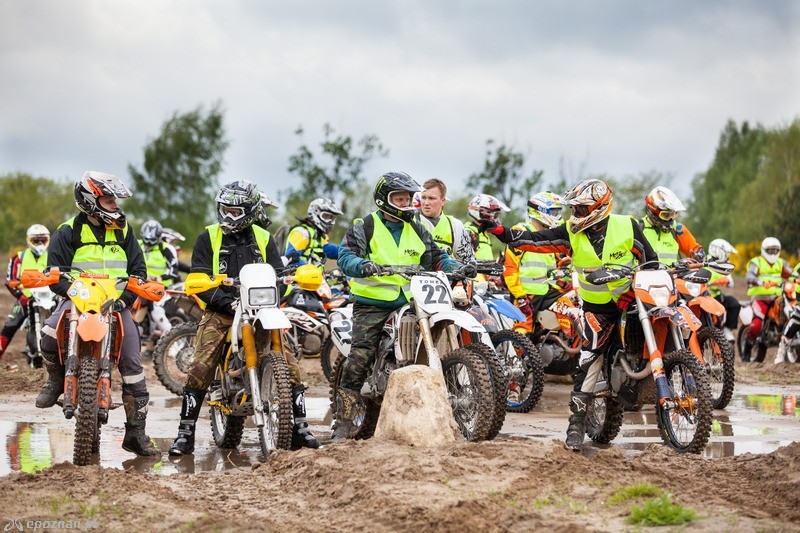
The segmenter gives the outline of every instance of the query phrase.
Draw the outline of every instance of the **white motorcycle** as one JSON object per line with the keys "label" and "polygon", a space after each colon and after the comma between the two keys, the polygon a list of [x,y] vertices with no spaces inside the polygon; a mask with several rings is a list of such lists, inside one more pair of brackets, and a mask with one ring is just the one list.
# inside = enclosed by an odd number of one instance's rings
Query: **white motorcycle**
{"label": "white motorcycle", "polygon": [[27,316],[23,325],[26,329],[26,347],[24,354],[28,365],[33,368],[40,368],[43,362],[41,352],[41,336],[42,328],[46,319],[51,316],[61,298],[54,294],[49,287],[30,288],[31,295],[28,305],[27,312]]}
{"label": "white motorcycle", "polygon": [[[472,441],[486,440],[505,417],[505,391],[508,385],[502,373],[493,373],[486,359],[487,353],[496,358],[489,335],[481,324],[469,313],[456,308],[448,276],[443,272],[423,272],[414,267],[383,267],[382,274],[399,274],[409,278],[412,302],[391,314],[384,327],[371,370],[360,392],[357,415],[350,432],[350,438],[369,438],[374,433],[390,373],[395,369],[414,364],[425,364],[443,373],[454,418],[464,437]],[[331,312],[331,339],[340,354],[335,364],[332,377],[331,404],[335,424],[343,422],[336,417],[341,411],[339,392],[343,365],[350,352],[352,337],[352,308],[347,307]],[[452,272],[449,277],[456,279],[460,275]]]}

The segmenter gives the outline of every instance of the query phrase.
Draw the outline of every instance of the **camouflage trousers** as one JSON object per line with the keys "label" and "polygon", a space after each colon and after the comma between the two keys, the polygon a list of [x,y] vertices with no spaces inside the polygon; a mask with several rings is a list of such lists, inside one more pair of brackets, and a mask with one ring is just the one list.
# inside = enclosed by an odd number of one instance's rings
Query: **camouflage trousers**
{"label": "camouflage trousers", "polygon": [[[225,354],[224,347],[228,331],[232,324],[234,317],[211,311],[206,311],[200,321],[195,338],[195,356],[194,361],[188,371],[185,387],[197,390],[207,390],[213,379],[217,368]],[[297,359],[290,353],[283,351],[289,370],[291,383],[293,387],[300,384],[300,371]],[[256,342],[257,346],[268,340],[257,337]]]}
{"label": "camouflage trousers", "polygon": [[394,309],[381,307],[355,302],[353,308],[352,324],[353,322],[351,351],[344,364],[340,385],[344,388],[359,391],[366,379],[374,360],[384,325]]}

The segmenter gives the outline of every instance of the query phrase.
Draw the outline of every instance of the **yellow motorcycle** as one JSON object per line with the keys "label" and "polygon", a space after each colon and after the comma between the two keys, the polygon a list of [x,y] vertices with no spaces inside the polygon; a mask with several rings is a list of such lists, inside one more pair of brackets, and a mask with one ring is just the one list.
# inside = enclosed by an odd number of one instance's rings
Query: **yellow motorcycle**
{"label": "yellow motorcycle", "polygon": [[63,410],[65,418],[72,419],[77,413],[73,459],[74,464],[80,466],[89,464],[92,454],[99,451],[101,425],[108,423],[108,412],[112,408],[111,395],[111,371],[119,361],[121,345],[125,334],[120,314],[112,310],[121,289],[127,289],[148,300],[157,301],[164,295],[164,286],[159,282],[128,276],[112,278],[105,274],[88,273],[76,268],[63,272],[55,267],[44,273],[37,270],[23,270],[21,281],[25,287],[34,288],[52,285],[64,279],[71,283],[67,293],[70,303],[69,311],[62,315],[55,329],[61,361],[65,366]]}

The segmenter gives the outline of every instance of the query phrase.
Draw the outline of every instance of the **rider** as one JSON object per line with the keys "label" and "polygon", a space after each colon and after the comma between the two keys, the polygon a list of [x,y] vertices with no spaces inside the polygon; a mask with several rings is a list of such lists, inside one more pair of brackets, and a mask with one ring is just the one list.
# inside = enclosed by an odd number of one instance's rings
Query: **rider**
{"label": "rider", "polygon": [[[378,210],[356,220],[347,232],[340,246],[338,264],[344,274],[352,277],[351,292],[355,295],[351,352],[344,363],[338,393],[341,399],[341,411],[337,415],[333,430],[335,440],[349,437],[352,431],[356,404],[373,360],[386,321],[392,312],[408,303],[410,295],[408,280],[401,275],[380,275],[380,265],[418,265],[426,271],[438,270],[451,271],[461,266],[443,250],[439,248],[429,232],[415,216],[417,211],[412,205],[412,195],[422,190],[418,183],[404,172],[387,172],[379,178],[375,187],[373,197]],[[475,275],[475,267],[470,265],[464,269],[471,268],[471,276]]]}
{"label": "rider", "polygon": [[[166,288],[170,286],[175,282],[179,281],[177,253],[175,249],[163,240],[163,227],[157,220],[148,220],[141,226],[139,243],[142,249],[147,267],[148,277],[162,282]],[[153,321],[162,335],[166,333],[172,328],[162,303],[148,301],[147,306]]]}
{"label": "rider", "polygon": [[[253,222],[262,217],[265,207],[275,205],[259,192],[255,184],[246,180],[236,180],[222,186],[216,197],[216,209],[217,223],[207,226],[197,239],[193,250],[191,271],[214,276],[221,273],[236,278],[245,264],[266,262],[279,272],[284,268],[280,253],[269,232]],[[221,286],[198,294],[207,307],[196,332],[195,359],[188,371],[183,396],[178,434],[169,450],[169,456],[191,455],[194,450],[195,426],[207,391],[214,377],[214,372],[223,354],[220,349],[230,329],[238,303],[237,288]],[[291,376],[294,416],[292,446],[316,448],[320,445],[309,429],[306,419],[304,387],[300,381],[299,363],[290,353],[285,353]]]}
{"label": "rider", "polygon": [[575,384],[570,401],[570,415],[566,441],[567,448],[578,450],[584,440],[586,409],[593,396],[594,386],[600,374],[603,356],[622,313],[634,299],[630,279],[623,279],[600,286],[591,284],[585,279],[587,271],[609,263],[631,266],[658,259],[656,254],[645,238],[637,221],[628,216],[612,214],[612,192],[606,183],[598,179],[587,179],[574,186],[564,197],[564,203],[571,206],[572,214],[567,223],[553,228],[535,232],[525,229],[508,229],[491,221],[482,222],[481,227],[511,246],[525,251],[565,253],[570,255],[579,280],[579,293],[583,301],[584,318],[583,331],[584,338],[577,371],[574,377]]}
{"label": "rider", "polygon": [[[116,200],[131,197],[129,189],[114,175],[96,171],[87,171],[74,187],[75,204],[81,213],[60,225],[52,236],[47,267],[64,269],[79,268],[84,271],[116,277],[129,275],[144,279],[148,276],[146,264],[133,230],[126,222],[126,216]],[[123,290],[113,305],[114,310],[120,313],[125,334],[121,345],[118,366],[122,379],[122,398],[127,420],[122,446],[126,451],[145,456],[158,454],[145,432],[146,419],[149,399],[140,352],[140,341],[138,329],[130,313],[130,307],[138,296],[128,290]],[[64,312],[68,312],[70,301],[66,296],[71,284],[64,279],[51,287],[52,292],[66,298],[46,321],[42,331],[41,347],[48,378],[36,400],[36,408],[46,408],[55,405],[64,388],[65,369],[59,359],[55,328]]]}
{"label": "rider", "polygon": [[[534,326],[535,314],[542,309],[544,302],[551,302],[559,297],[563,291],[551,286],[547,277],[549,273],[557,268],[558,261],[556,254],[525,251],[507,246],[505,253],[504,271],[503,278],[515,301],[516,306],[525,314],[527,319],[523,326],[526,332],[533,332]],[[513,229],[534,231],[539,231],[556,227],[562,222],[561,213],[563,206],[563,198],[548,191],[535,194],[528,200],[527,222],[514,225]]]}
{"label": "rider", "polygon": [[470,235],[465,229],[463,222],[453,216],[442,213],[447,200],[446,196],[447,188],[442,180],[433,178],[425,181],[422,186],[423,190],[415,195],[415,200],[419,198],[420,219],[430,231],[436,244],[442,248],[452,257],[463,263],[475,263],[475,257]]}
{"label": "rider", "polygon": [[308,206],[306,218],[299,221],[288,233],[284,255],[289,261],[288,266],[298,266],[306,263],[310,263],[322,268],[326,258],[335,260],[338,256],[338,245],[328,242],[328,235],[335,223],[336,216],[344,214],[330,198],[316,198]]}
{"label": "rider", "polygon": [[702,262],[705,258],[705,253],[702,246],[695,239],[689,230],[681,223],[675,221],[680,212],[687,210],[674,192],[663,186],[657,186],[645,197],[645,215],[640,221],[643,232],[648,241],[658,255],[660,261],[667,264],[671,264],[678,260],[679,256],[688,257]]}
{"label": "rider", "polygon": [[489,237],[482,228],[481,222],[497,223],[500,211],[509,212],[509,208],[492,195],[484,194],[479,194],[472,199],[468,205],[468,214],[472,220],[467,221],[464,226],[470,234],[472,247],[478,260],[487,260],[491,261],[495,259],[490,242]]}
{"label": "rider", "polygon": [[28,300],[31,296],[31,292],[20,285],[16,287],[11,287],[10,282],[19,280],[21,272],[27,269],[44,270],[47,264],[47,251],[50,240],[50,232],[46,227],[40,224],[34,224],[27,229],[26,236],[28,250],[23,250],[11,257],[8,264],[6,286],[9,291],[17,300],[7,318],[3,328],[0,332],[0,360],[13,337],[22,325],[27,315]]}
{"label": "rider", "polygon": [[163,227],[162,229],[161,240],[168,245],[169,245],[174,249],[177,260],[177,269],[179,273],[190,273],[190,265],[181,261],[180,256],[181,246],[178,242],[185,241],[185,237],[177,231],[171,228]]}
{"label": "rider", "polygon": [[[730,295],[726,295],[722,293],[722,287],[733,287],[733,279],[731,275],[727,275],[721,274],[712,270],[710,281],[708,286],[709,294],[720,302],[725,307],[726,313],[726,317],[723,329],[726,340],[730,342],[735,342],[735,338],[732,331],[738,327],[738,318],[741,306],[738,300],[734,297]],[[737,249],[724,239],[719,238],[711,241],[708,248],[709,259],[717,262],[724,263],[728,263],[730,254],[737,254]]]}
{"label": "rider", "polygon": [[[791,342],[800,331],[800,305],[795,305],[791,316],[784,329],[774,361],[774,365],[787,361],[788,349]],[[798,263],[792,271],[791,279],[796,282],[800,276],[800,263]]]}
{"label": "rider", "polygon": [[753,311],[753,319],[748,329],[743,348],[742,358],[744,362],[750,362],[752,348],[761,332],[763,321],[770,306],[782,293],[782,280],[791,277],[791,271],[787,263],[780,257],[781,245],[780,241],[774,237],[766,237],[761,244],[761,255],[751,259],[748,263],[748,268],[745,279],[749,287],[747,293],[751,298],[751,307]]}

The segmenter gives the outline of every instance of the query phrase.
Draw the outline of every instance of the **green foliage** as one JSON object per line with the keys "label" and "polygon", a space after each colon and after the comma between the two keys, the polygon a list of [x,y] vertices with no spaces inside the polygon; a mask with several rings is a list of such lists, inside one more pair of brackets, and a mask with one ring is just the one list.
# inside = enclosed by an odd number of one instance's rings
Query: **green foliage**
{"label": "green foliage", "polygon": [[58,225],[77,212],[74,202],[73,191],[74,182],[65,183],[42,177],[34,177],[27,173],[15,172],[0,177],[0,198],[4,198],[4,205],[0,215],[0,225],[3,229],[0,233],[0,249],[3,253],[26,248],[26,229],[33,224],[43,224],[53,233]]}
{"label": "green foliage", "polygon": [[214,219],[214,198],[219,186],[217,178],[223,168],[224,153],[229,144],[225,136],[224,113],[218,102],[206,113],[201,106],[188,113],[176,113],[162,125],[159,135],[145,146],[143,172],[129,164],[134,196],[126,202],[125,208],[131,217],[135,217],[134,226],[149,219],[154,219],[180,232],[187,237],[186,247],[191,248],[194,240],[204,226]]}
{"label": "green foliage", "polygon": [[[337,242],[344,235],[344,230],[352,219],[362,216],[373,209],[372,198],[372,188],[375,184],[368,181],[364,174],[364,167],[374,158],[389,156],[389,150],[384,147],[377,135],[369,134],[355,142],[351,136],[338,134],[330,124],[324,124],[323,129],[324,138],[319,147],[319,156],[315,154],[306,144],[302,144],[289,159],[288,171],[300,177],[301,181],[299,187],[283,190],[279,194],[286,212],[283,222],[294,222],[296,218],[304,218],[310,201],[318,197],[329,197],[343,210],[345,225],[340,221],[331,233],[331,242]],[[304,131],[301,126],[294,133],[302,140]]]}
{"label": "green foliage", "polygon": [[524,153],[514,151],[512,147],[501,144],[495,147],[495,141],[489,138],[486,142],[486,156],[483,170],[479,173],[473,174],[468,178],[466,186],[473,196],[480,193],[493,195],[511,208],[515,208],[515,202],[520,206],[524,206],[530,196],[536,192],[541,181],[543,170],[533,170],[527,176],[522,172],[526,162]]}
{"label": "green foliage", "polygon": [[600,176],[592,176],[607,182],[611,188],[614,202],[613,213],[630,215],[638,219],[644,215],[645,199],[652,189],[659,185],[669,187],[674,176],[652,170],[648,172],[642,172],[637,176],[630,175],[619,178],[604,175]]}
{"label": "green foliage", "polygon": [[670,494],[665,492],[662,496],[648,500],[641,507],[633,506],[630,508],[631,514],[625,521],[630,524],[637,524],[648,527],[653,526],[674,525],[693,521],[698,517],[695,512],[680,505],[672,503]]}
{"label": "green foliage", "polygon": [[609,498],[607,502],[610,505],[619,505],[636,499],[648,497],[658,497],[665,493],[660,487],[647,483],[639,483],[641,484],[629,485],[618,488]]}

